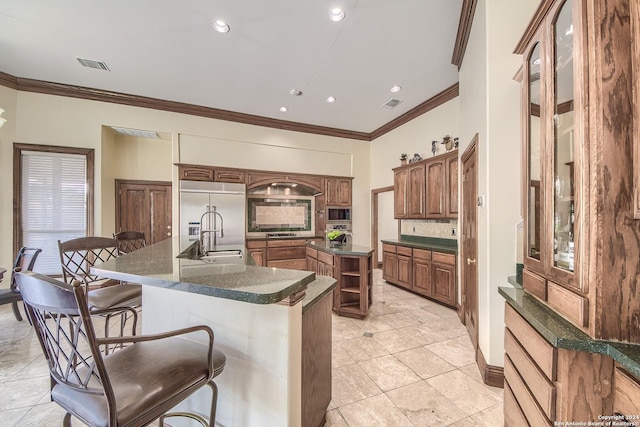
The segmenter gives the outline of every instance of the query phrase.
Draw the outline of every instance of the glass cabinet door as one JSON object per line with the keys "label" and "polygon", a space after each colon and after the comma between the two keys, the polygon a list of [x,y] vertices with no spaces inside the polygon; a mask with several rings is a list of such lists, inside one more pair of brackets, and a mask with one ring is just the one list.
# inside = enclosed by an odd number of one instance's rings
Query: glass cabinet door
{"label": "glass cabinet door", "polygon": [[541,84],[541,52],[540,43],[536,43],[531,52],[528,62],[528,75],[526,79],[528,86],[528,135],[526,135],[528,143],[527,168],[527,231],[527,257],[540,261],[541,257],[542,221],[542,189],[541,185],[542,169],[541,147],[542,137],[541,108],[542,97],[541,92],[543,88]]}
{"label": "glass cabinet door", "polygon": [[553,227],[553,266],[569,272],[574,271],[574,255],[575,251],[574,234],[575,211],[574,146],[574,84],[573,33],[574,29],[572,20],[573,0],[566,0],[559,10],[552,28],[553,34],[553,62],[554,84],[553,95],[553,166],[551,180],[552,189]]}

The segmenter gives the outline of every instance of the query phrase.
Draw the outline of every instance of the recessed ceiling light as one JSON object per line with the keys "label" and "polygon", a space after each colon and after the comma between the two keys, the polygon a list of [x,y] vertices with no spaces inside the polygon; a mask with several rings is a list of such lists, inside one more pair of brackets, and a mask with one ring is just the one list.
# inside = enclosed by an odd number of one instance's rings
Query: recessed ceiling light
{"label": "recessed ceiling light", "polygon": [[296,96],[300,96],[304,93],[301,91],[296,89],[292,89],[290,92],[291,95]]}
{"label": "recessed ceiling light", "polygon": [[402,87],[397,85],[395,85],[389,90],[393,93],[396,93],[401,91],[402,89]]}
{"label": "recessed ceiling light", "polygon": [[221,33],[226,33],[230,31],[230,27],[229,26],[225,21],[221,20],[215,20],[212,24],[215,30]]}
{"label": "recessed ceiling light", "polygon": [[346,14],[345,11],[340,8],[334,8],[332,9],[331,9],[329,14],[330,18],[332,21],[337,22],[341,21],[345,18]]}
{"label": "recessed ceiling light", "polygon": [[326,101],[329,103],[334,103],[336,100],[336,98],[332,96],[328,97]]}
{"label": "recessed ceiling light", "polygon": [[283,106],[278,109],[282,112],[287,112],[288,110],[288,108],[284,106]]}

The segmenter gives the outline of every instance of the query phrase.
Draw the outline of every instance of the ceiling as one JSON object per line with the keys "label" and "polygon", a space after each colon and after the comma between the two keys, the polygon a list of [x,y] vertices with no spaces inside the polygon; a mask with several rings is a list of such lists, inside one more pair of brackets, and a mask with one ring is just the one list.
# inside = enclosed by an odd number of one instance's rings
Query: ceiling
{"label": "ceiling", "polygon": [[[312,125],[362,132],[372,132],[459,81],[456,67],[451,62],[463,0],[136,0],[89,1],[85,0],[0,0],[0,71],[16,77],[86,87],[178,102]],[[109,71],[82,67],[76,57],[107,63]],[[329,10],[341,6],[346,12],[346,18],[339,23],[329,20]],[[224,19],[232,30],[223,35],[211,28],[214,19]],[[403,101],[393,109],[381,108],[391,97]],[[397,94],[389,91],[394,84],[403,87]],[[303,91],[301,96],[290,95],[292,89]],[[337,99],[333,104],[325,101],[330,95]],[[279,111],[285,105],[287,112]]]}

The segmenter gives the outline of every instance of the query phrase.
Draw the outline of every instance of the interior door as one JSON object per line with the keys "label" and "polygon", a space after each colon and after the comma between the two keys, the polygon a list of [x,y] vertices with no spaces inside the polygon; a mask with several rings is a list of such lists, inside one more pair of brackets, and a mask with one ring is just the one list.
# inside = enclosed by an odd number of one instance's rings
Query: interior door
{"label": "interior door", "polygon": [[141,231],[145,233],[147,244],[153,244],[172,236],[171,226],[172,222],[171,205],[171,182],[134,181],[116,180],[116,232],[125,231]]}
{"label": "interior door", "polygon": [[477,142],[478,134],[474,138],[462,157],[463,178],[462,183],[462,242],[461,273],[463,279],[462,288],[462,298],[464,321],[475,349],[478,347],[478,294],[477,271],[477,156]]}

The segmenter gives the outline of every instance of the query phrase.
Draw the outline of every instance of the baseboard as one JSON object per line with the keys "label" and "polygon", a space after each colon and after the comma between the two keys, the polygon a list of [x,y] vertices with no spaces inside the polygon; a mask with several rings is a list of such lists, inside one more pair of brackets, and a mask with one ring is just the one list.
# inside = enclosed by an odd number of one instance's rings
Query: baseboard
{"label": "baseboard", "polygon": [[476,360],[484,383],[490,386],[502,388],[504,387],[504,368],[496,366],[488,365],[484,356],[479,346],[476,353]]}

